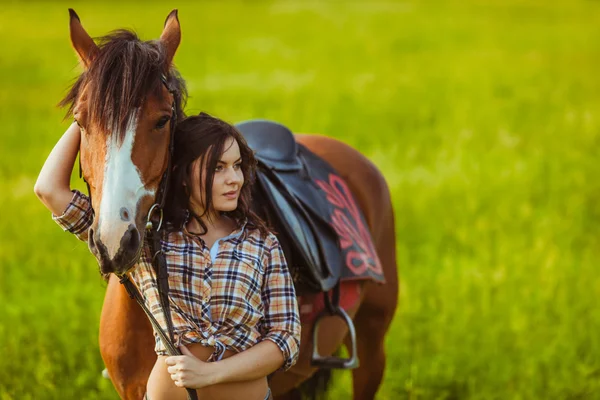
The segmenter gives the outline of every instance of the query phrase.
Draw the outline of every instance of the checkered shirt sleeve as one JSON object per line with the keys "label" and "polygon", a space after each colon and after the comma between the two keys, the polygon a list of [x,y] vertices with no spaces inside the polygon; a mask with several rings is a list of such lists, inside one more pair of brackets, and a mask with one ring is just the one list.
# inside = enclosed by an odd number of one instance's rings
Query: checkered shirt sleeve
{"label": "checkered shirt sleeve", "polygon": [[86,242],[88,238],[88,232],[93,222],[94,214],[89,197],[76,190],[73,190],[73,197],[61,216],[52,215],[53,220],[66,231],[72,233],[79,239]]}
{"label": "checkered shirt sleeve", "polygon": [[282,352],[285,360],[282,369],[286,370],[295,364],[298,358],[301,330],[297,301],[293,282],[280,245],[277,239],[273,234],[269,234],[271,244],[265,253],[263,263],[265,270],[265,277],[262,289],[262,301],[265,309],[262,329],[263,333],[263,340],[272,340]]}

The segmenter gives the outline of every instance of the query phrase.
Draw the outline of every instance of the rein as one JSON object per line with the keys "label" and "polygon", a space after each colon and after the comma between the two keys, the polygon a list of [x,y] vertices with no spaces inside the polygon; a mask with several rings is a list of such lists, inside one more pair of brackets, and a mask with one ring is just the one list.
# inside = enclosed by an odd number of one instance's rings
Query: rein
{"label": "rein", "polygon": [[[174,150],[174,135],[178,113],[175,90],[169,87],[166,76],[162,74],[161,81],[173,96],[172,113],[170,124],[170,137],[167,167],[161,179],[154,204],[149,211],[145,228],[149,237],[149,245],[152,256],[152,264],[156,277],[160,302],[167,326],[167,332],[165,332],[147,307],[138,289],[129,277],[129,271],[117,276],[127,291],[128,295],[137,302],[147,316],[150,322],[164,344],[169,355],[174,356],[182,354],[174,343],[173,325],[170,310],[168,292],[169,294],[168,272],[165,258],[161,248],[161,231],[163,220],[163,210],[166,199],[172,165],[172,161]],[[188,400],[197,400],[197,394],[195,390],[186,388]],[[81,162],[80,164],[80,178],[81,176]]]}

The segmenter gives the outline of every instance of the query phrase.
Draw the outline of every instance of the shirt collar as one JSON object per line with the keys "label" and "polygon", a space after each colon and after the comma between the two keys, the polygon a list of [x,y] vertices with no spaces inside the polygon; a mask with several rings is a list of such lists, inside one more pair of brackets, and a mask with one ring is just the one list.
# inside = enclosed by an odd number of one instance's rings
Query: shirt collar
{"label": "shirt collar", "polygon": [[223,238],[223,240],[228,240],[234,242],[238,242],[242,240],[242,236],[245,230],[245,228],[247,224],[247,219],[244,219],[240,227],[235,230],[229,235]]}
{"label": "shirt collar", "polygon": [[[243,235],[246,226],[248,221],[246,217],[242,222],[239,228],[236,229],[228,235],[219,240],[223,241],[228,240],[232,242],[236,243],[243,239],[242,235]],[[198,236],[189,232],[186,225],[189,220],[191,213],[187,209],[182,228],[183,233],[189,236]]]}

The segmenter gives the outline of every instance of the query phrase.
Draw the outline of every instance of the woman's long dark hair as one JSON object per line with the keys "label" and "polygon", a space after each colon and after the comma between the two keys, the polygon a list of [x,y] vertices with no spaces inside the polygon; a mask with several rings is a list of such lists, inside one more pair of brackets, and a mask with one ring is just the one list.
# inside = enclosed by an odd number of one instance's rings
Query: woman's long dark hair
{"label": "woman's long dark hair", "polygon": [[[165,218],[172,230],[181,230],[189,215],[198,221],[203,230],[200,234],[205,234],[208,229],[200,217],[210,216],[213,209],[212,198],[212,188],[215,170],[217,164],[225,150],[225,144],[231,137],[238,143],[242,162],[241,167],[244,178],[236,210],[221,213],[235,221],[238,228],[245,222],[251,227],[258,229],[264,236],[269,230],[264,221],[251,210],[251,187],[255,178],[256,160],[252,151],[239,131],[233,126],[224,121],[201,112],[199,115],[187,117],[177,125],[174,138],[174,164],[165,207]],[[190,208],[191,187],[196,184],[201,185],[201,189],[204,193],[204,215],[196,215]],[[192,182],[193,173],[192,168],[194,161],[199,160],[200,167],[204,169],[205,179],[199,174],[200,182]]]}

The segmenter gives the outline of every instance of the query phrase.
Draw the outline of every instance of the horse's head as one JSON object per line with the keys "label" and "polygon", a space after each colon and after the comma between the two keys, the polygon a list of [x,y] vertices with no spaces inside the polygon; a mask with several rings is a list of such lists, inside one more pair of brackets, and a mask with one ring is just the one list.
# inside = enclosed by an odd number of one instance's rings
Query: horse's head
{"label": "horse's head", "polygon": [[88,184],[95,214],[89,234],[89,247],[97,259],[103,273],[123,273],[132,267],[138,260],[144,238],[146,221],[150,208],[155,202],[163,176],[168,166],[170,157],[169,150],[173,126],[170,119],[182,119],[182,102],[186,88],[171,64],[180,41],[180,28],[176,10],[169,14],[159,40],[143,42],[132,32],[121,30],[99,39],[97,45],[84,29],[76,13],[70,9],[70,39],[85,69],[61,104],[70,106],[70,111],[81,128],[80,159],[82,174]]}

